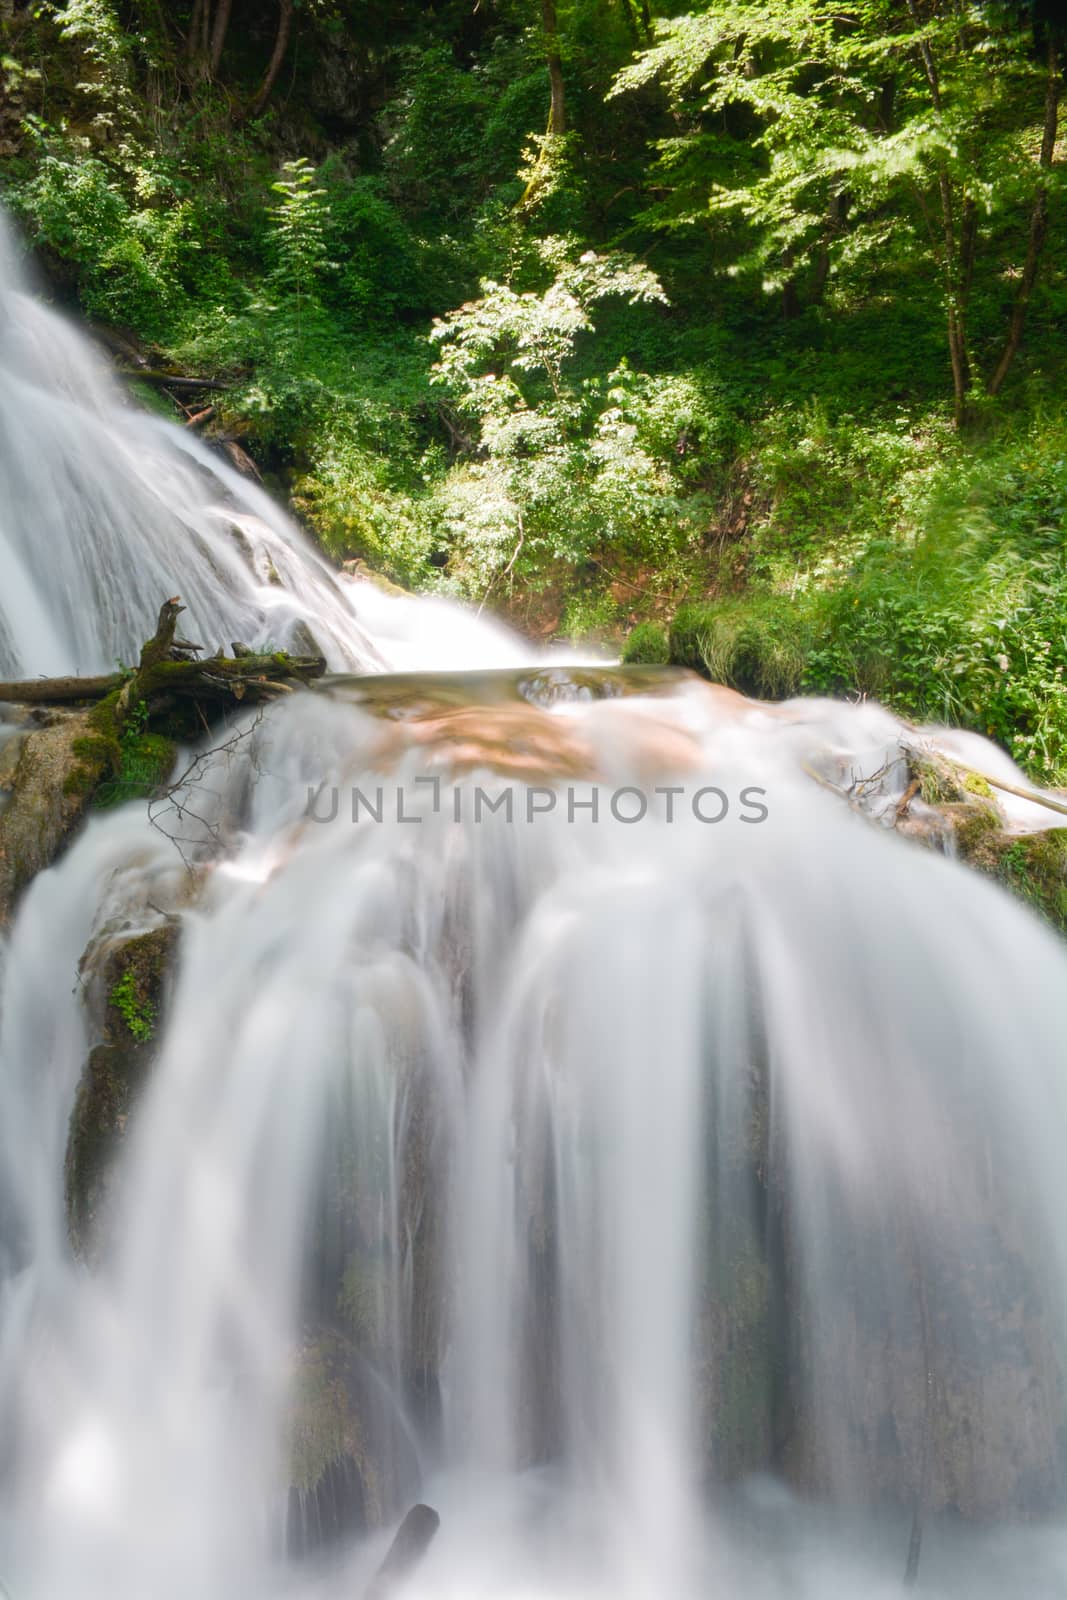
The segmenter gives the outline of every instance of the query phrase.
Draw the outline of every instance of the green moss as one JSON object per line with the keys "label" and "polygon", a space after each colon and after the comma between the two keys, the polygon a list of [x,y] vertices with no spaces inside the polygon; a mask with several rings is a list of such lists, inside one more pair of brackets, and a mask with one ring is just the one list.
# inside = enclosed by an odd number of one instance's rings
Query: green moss
{"label": "green moss", "polygon": [[153,733],[125,734],[120,742],[119,761],[112,780],[101,783],[95,798],[96,806],[101,809],[133,799],[146,799],[155,794],[165,782],[174,766],[175,744],[163,735]]}
{"label": "green moss", "polygon": [[88,715],[88,721],[97,733],[116,745],[121,730],[118,718],[118,705],[122,689],[116,689],[91,709]]}
{"label": "green moss", "polygon": [[1002,849],[1001,819],[995,807],[989,804],[953,805],[950,809],[958,854],[964,861],[982,871],[996,873]]}
{"label": "green moss", "polygon": [[1016,836],[1004,832],[1000,817],[992,804],[972,804],[946,807],[952,819],[958,855],[964,862],[996,880],[1029,905],[1060,933],[1067,935],[1067,828],[1052,828],[1032,835]]}
{"label": "green moss", "polygon": [[79,758],[88,763],[106,763],[112,759],[114,751],[114,743],[100,735],[94,734],[74,740],[71,747],[73,751]]}
{"label": "green moss", "polygon": [[1000,859],[998,875],[1006,886],[1031,905],[1060,933],[1067,935],[1067,829],[1052,829],[1041,833],[1015,839],[1005,849]]}
{"label": "green moss", "polygon": [[959,770],[932,756],[913,754],[910,759],[911,775],[919,780],[919,794],[922,801],[931,806],[940,806],[957,803],[965,799],[965,792],[960,782]]}
{"label": "green moss", "polygon": [[121,748],[115,732],[113,704],[118,695],[112,695],[91,710],[87,718],[91,732],[73,741],[71,748],[78,762],[69,769],[64,782],[65,795],[94,796],[104,782],[114,774],[121,758]]}
{"label": "green moss", "polygon": [[88,797],[94,794],[100,781],[99,772],[88,766],[78,763],[67,772],[63,784],[63,794],[67,797]]}
{"label": "green moss", "polygon": [[637,625],[630,633],[623,647],[622,660],[625,664],[665,665],[670,660],[670,647],[666,629],[658,623],[646,622]]}

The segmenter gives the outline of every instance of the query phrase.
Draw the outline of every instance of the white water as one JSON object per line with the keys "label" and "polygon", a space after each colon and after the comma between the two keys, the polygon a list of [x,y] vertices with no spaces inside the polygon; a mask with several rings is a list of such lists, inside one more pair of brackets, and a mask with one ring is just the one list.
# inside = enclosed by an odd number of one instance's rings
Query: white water
{"label": "white water", "polygon": [[[340,580],[264,492],[187,432],[136,409],[109,374],[105,360],[80,333],[31,294],[17,272],[15,240],[0,213],[0,678],[109,671],[117,660],[132,661],[154,624],[162,599],[179,593],[187,607],[186,632],[211,652],[236,640],[255,648],[322,652],[331,667],[367,670],[440,664],[437,642],[447,651],[457,629],[447,606],[439,603],[422,614],[418,641],[395,624],[381,628],[383,650],[362,623],[363,606],[382,611],[373,586]],[[506,665],[516,659],[516,645],[489,623],[467,632],[476,665]]]}
{"label": "white water", "polygon": [[[921,1590],[943,1596],[1061,1595],[1067,1582],[1067,1536],[1059,1530],[1067,1276],[1066,958],[1060,945],[1017,905],[965,869],[870,826],[807,776],[876,773],[894,752],[899,729],[879,708],[799,702],[773,714],[697,686],[631,700],[482,707],[471,684],[472,721],[381,722],[342,686],[277,706],[197,797],[218,830],[183,846],[202,885],[194,898],[180,853],[136,805],[97,821],[25,897],[0,972],[0,1571],[18,1600],[358,1596],[400,1513],[420,1494],[442,1511],[442,1531],[407,1592],[431,1600],[810,1595],[829,1600],[900,1593],[913,1488],[922,1482],[924,1394],[935,1414],[924,1499],[966,1509],[977,1526],[955,1533],[928,1517]],[[28,337],[61,354],[19,409],[0,396],[0,467],[15,484],[0,500],[0,604],[18,671],[50,670],[49,631],[85,670],[132,651],[167,591],[190,601],[190,634],[272,641],[302,617],[338,665],[415,664],[421,616],[440,640],[439,611],[392,623],[386,600],[350,601],[279,513],[167,430],[103,393],[89,409],[57,392],[87,358],[78,337],[33,302],[7,294],[0,305],[0,365],[12,370]],[[103,950],[171,915],[181,919],[181,961],[151,1081],[127,1129],[92,1272],[70,1256],[62,1194],[67,1126],[91,1037],[82,993]],[[381,1532],[335,1549],[328,1565],[286,1560],[286,1408],[300,1354],[338,1314],[338,1302],[359,1307],[343,1347],[375,1476]],[[515,815],[473,815],[474,789],[505,756],[544,765],[556,808],[527,822],[518,778]],[[225,522],[249,514],[287,587],[257,584],[233,549]],[[632,826],[611,817],[609,796],[623,784],[650,796],[650,815]],[[523,647],[474,630],[470,664],[503,663]],[[732,802],[721,824],[697,821],[691,796],[714,783]],[[351,820],[351,787],[383,792],[383,821]],[[55,554],[46,562],[28,508],[51,503]],[[751,784],[765,791],[766,821],[746,823],[738,795]],[[149,571],[143,592],[114,585],[112,561]],[[585,773],[597,774],[601,817],[567,806],[592,795]],[[39,619],[9,601],[18,570]],[[1034,1528],[1010,1527],[1003,1509],[1042,1513]],[[33,411],[40,441],[31,455],[17,428]],[[462,630],[450,615],[441,653],[462,651]]]}

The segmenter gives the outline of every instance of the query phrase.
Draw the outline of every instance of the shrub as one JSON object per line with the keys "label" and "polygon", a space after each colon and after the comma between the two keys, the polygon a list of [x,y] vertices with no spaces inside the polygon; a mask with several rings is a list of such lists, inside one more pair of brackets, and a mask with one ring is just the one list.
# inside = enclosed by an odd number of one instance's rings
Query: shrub
{"label": "shrub", "polygon": [[813,640],[813,629],[809,605],[773,595],[692,603],[678,609],[670,630],[670,661],[690,667],[719,682],[759,698],[782,699],[800,693]]}

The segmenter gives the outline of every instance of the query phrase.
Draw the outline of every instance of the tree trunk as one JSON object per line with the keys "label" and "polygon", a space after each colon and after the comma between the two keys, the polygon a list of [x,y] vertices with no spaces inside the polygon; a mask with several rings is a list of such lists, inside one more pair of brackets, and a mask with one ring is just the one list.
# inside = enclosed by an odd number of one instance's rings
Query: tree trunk
{"label": "tree trunk", "polygon": [[542,14],[546,56],[550,85],[550,111],[547,130],[550,135],[562,135],[566,130],[565,95],[559,41],[557,13],[555,0],[542,0]]}
{"label": "tree trunk", "polygon": [[[1011,316],[1007,337],[999,359],[987,386],[988,395],[995,396],[999,394],[1021,344],[1027,314],[1048,232],[1048,188],[1043,176],[1036,191],[1030,222],[1027,251],[1022,278]],[[1052,165],[1058,125],[1058,111],[1062,85],[1062,78],[1056,44],[1051,36],[1048,42],[1048,68],[1043,135],[1039,163],[1044,174]]]}
{"label": "tree trunk", "polygon": [[625,14],[631,36],[636,46],[649,42],[652,37],[652,26],[648,0],[639,0],[638,5],[632,0],[622,0],[622,8]]}
{"label": "tree trunk", "polygon": [[209,59],[210,71],[213,78],[218,74],[232,10],[232,0],[218,0],[211,34],[210,55]]}
{"label": "tree trunk", "polygon": [[186,42],[186,55],[195,78],[207,77],[208,63],[209,39],[211,26],[211,0],[194,0]]}
{"label": "tree trunk", "polygon": [[263,81],[249,108],[249,115],[254,117],[260,114],[268,103],[287,52],[292,28],[294,0],[279,0],[279,17],[273,52]]}
{"label": "tree trunk", "polygon": [[831,267],[830,247],[834,239],[841,233],[851,201],[851,195],[845,191],[838,191],[830,199],[824,233],[815,258],[811,297],[813,305],[822,305]]}

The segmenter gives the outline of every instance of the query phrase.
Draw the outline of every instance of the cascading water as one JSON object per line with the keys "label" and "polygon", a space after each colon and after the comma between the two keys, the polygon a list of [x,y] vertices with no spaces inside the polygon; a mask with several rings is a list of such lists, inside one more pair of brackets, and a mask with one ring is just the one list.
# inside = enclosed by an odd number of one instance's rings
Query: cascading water
{"label": "cascading water", "polygon": [[[253,648],[319,650],[332,667],[377,671],[388,665],[434,662],[384,631],[380,646],[360,622],[364,606],[380,617],[382,604],[372,589],[340,580],[266,494],[187,432],[135,408],[109,375],[103,357],[64,320],[34,298],[17,270],[14,238],[0,212],[0,655],[0,677],[112,671],[116,659],[131,661],[152,630],[162,599],[177,592],[200,627],[211,630],[210,649],[236,639]],[[441,603],[420,618],[428,650],[455,637],[453,615]],[[484,660],[507,662],[517,656],[488,626],[479,630],[475,651]]]}
{"label": "cascading water", "polygon": [[[967,1597],[1063,1593],[1067,1195],[1061,1175],[1067,1136],[1067,960],[1059,943],[1012,901],[960,865],[890,836],[811,780],[882,771],[891,815],[901,778],[898,724],[880,709],[810,701],[765,709],[683,677],[531,669],[472,677],[332,681],[274,707],[213,768],[195,807],[204,832],[176,844],[135,805],[99,818],[23,898],[0,976],[0,1572],[18,1600],[359,1595],[395,1519],[421,1494],[442,1511],[442,1531],[405,1592],[432,1600],[819,1595],[834,1600],[899,1592],[910,1528],[923,1522],[923,1591]],[[278,644],[303,622],[339,666],[407,664],[405,634],[380,599],[366,639],[343,589],[276,511],[173,430],[137,416],[106,388],[77,336],[30,300],[7,293],[0,304],[0,367],[22,373],[19,405],[0,397],[0,568],[8,669],[95,668],[135,649],[164,593],[182,592],[196,633]],[[93,1095],[110,1065],[93,1030],[113,956],[149,931],[178,941],[164,1016],[141,1017],[146,1081],[110,1130],[113,1160],[95,1166],[76,1256],[68,1239],[74,1141],[95,1133]],[[281,584],[257,579],[229,527],[250,515]],[[987,1530],[953,1534],[940,1513],[956,1513]],[[508,652],[476,635],[471,652],[484,663]]]}

